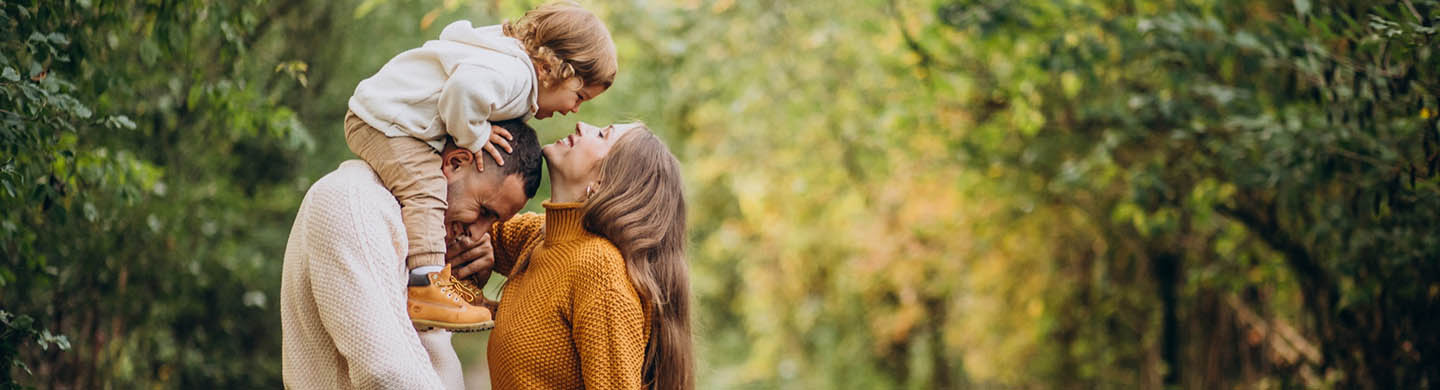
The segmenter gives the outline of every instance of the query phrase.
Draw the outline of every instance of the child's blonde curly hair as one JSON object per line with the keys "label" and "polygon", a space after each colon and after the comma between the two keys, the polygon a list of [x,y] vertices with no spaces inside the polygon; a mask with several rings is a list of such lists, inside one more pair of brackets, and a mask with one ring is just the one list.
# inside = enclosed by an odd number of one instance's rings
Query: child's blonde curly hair
{"label": "child's blonde curly hair", "polygon": [[537,67],[545,71],[539,81],[542,87],[548,87],[555,83],[563,82],[571,77],[578,76],[585,86],[600,85],[607,89],[613,82],[618,72],[618,62],[615,46],[607,28],[597,16],[574,3],[566,1],[546,4],[529,11],[518,21],[506,21],[503,25],[503,34],[519,40]]}

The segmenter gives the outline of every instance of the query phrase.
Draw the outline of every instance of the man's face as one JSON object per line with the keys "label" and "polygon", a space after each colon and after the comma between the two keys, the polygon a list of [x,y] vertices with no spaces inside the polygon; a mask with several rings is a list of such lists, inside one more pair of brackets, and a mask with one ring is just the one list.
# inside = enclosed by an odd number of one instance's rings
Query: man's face
{"label": "man's face", "polygon": [[446,166],[448,185],[447,199],[448,208],[445,214],[446,236],[447,242],[452,242],[460,236],[478,238],[487,233],[493,223],[507,220],[515,215],[527,202],[524,192],[521,176],[517,174],[503,175],[499,166],[482,173],[475,169],[473,163],[456,167]]}

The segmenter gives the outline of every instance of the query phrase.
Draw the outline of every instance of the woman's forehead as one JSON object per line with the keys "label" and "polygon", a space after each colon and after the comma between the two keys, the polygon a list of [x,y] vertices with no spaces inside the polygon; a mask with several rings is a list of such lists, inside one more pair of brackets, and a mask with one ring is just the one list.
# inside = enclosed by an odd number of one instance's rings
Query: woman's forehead
{"label": "woman's forehead", "polygon": [[638,128],[644,127],[644,124],[640,122],[632,122],[628,123],[621,123],[611,124],[612,132],[610,135],[610,139],[618,140],[620,136],[622,136],[631,130]]}

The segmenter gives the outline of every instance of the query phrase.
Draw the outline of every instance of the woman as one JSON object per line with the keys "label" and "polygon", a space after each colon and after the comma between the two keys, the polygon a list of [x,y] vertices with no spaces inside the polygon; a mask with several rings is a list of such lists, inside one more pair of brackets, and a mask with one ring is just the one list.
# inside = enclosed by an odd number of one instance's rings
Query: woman
{"label": "woman", "polygon": [[492,384],[494,388],[689,389],[694,387],[692,342],[689,315],[689,280],[684,255],[685,210],[678,162],[659,139],[642,124],[622,124],[599,128],[580,122],[576,133],[544,147],[552,188],[552,199],[544,204],[547,213],[521,215],[492,227],[496,271],[507,276],[488,348]]}

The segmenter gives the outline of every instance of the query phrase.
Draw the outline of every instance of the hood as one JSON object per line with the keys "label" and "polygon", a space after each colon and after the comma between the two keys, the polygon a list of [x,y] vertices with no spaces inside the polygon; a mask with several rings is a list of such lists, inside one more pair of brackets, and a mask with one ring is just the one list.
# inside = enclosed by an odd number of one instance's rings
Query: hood
{"label": "hood", "polygon": [[476,28],[468,21],[462,20],[450,24],[445,27],[440,35],[439,40],[456,42],[487,49],[505,54],[521,59],[528,64],[531,60],[519,41],[504,35],[500,24]]}

